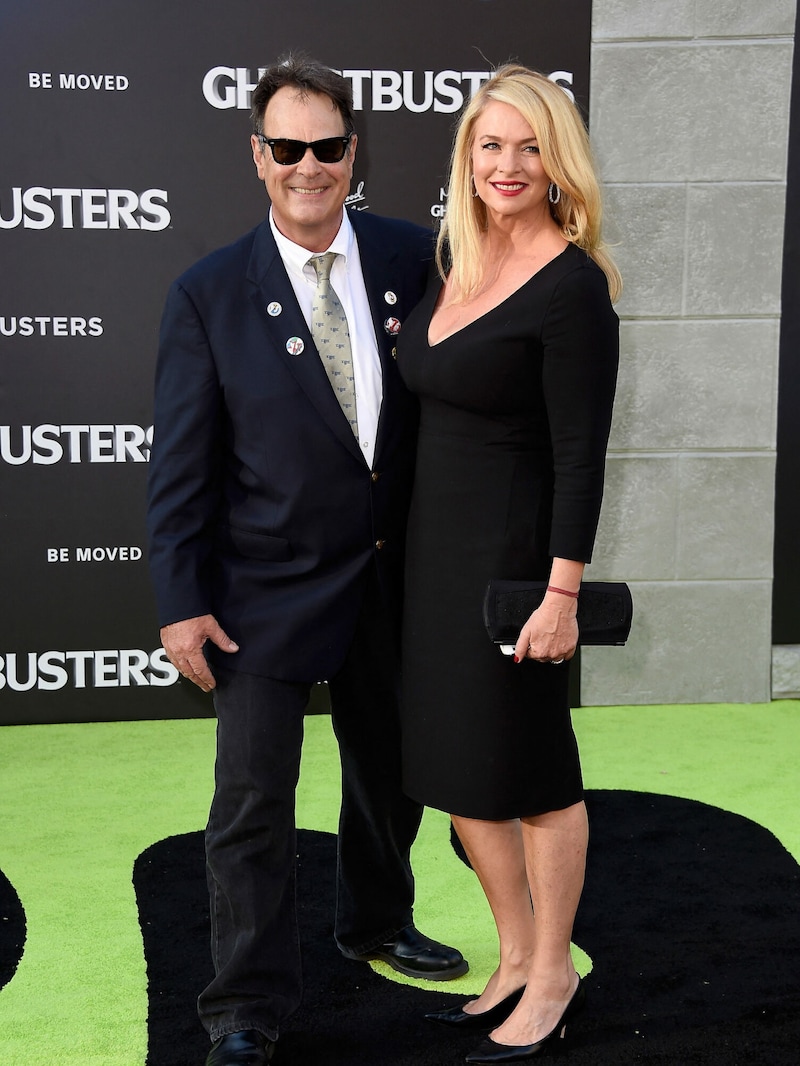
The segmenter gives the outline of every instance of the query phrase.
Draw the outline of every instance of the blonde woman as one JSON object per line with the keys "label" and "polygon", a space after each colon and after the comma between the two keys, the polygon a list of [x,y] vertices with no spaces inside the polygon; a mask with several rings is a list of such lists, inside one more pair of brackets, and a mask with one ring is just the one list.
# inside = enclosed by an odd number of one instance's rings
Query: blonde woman
{"label": "blonde woman", "polygon": [[[584,564],[590,560],[599,513],[618,358],[618,320],[611,303],[620,290],[620,277],[602,242],[600,196],[583,121],[565,92],[545,77],[520,66],[505,66],[480,88],[459,122],[451,163],[448,208],[437,246],[439,275],[404,326],[397,353],[401,375],[422,406],[417,466],[408,537],[404,639],[404,786],[411,798],[449,812],[495,917],[499,938],[499,965],[478,999],[430,1016],[437,1022],[488,1033],[468,1063],[516,1062],[534,1058],[560,1037],[586,994],[570,958],[570,935],[583,884],[588,831],[579,760],[568,703],[568,666],[578,644],[577,605]],[[546,579],[549,592],[520,631],[512,661],[489,642],[482,623],[482,597],[489,578]]]}

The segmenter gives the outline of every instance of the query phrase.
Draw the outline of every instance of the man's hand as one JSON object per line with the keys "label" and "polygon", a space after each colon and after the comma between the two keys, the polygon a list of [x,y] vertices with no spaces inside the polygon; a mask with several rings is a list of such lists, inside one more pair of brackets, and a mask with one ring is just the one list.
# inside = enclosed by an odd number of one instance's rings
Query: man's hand
{"label": "man's hand", "polygon": [[229,638],[219,625],[213,615],[208,614],[173,623],[162,628],[160,634],[163,646],[169,659],[182,675],[194,683],[205,692],[209,692],[217,685],[203,652],[205,641],[210,640],[222,651],[232,653],[239,650],[239,646]]}

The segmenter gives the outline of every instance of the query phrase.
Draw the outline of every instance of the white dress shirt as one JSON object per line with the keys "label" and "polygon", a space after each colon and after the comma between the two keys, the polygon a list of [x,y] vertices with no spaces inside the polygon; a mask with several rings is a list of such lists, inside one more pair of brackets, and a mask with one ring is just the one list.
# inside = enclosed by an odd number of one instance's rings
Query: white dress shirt
{"label": "white dress shirt", "polygon": [[[382,372],[372,317],[369,307],[357,243],[347,211],[343,209],[342,223],[334,239],[327,250],[338,253],[331,272],[331,284],[337,295],[347,318],[353,365],[359,443],[366,462],[371,468],[373,464],[375,441],[382,398]],[[310,329],[312,304],[317,282],[316,273],[309,261],[313,256],[324,253],[312,253],[285,237],[276,226],[270,208],[269,221],[277,246],[305,320]]]}

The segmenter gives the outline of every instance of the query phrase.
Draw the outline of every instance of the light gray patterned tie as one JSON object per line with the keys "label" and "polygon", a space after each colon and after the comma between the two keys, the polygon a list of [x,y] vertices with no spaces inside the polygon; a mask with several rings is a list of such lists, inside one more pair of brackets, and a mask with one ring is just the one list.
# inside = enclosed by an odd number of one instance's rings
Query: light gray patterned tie
{"label": "light gray patterned tie", "polygon": [[347,320],[339,299],[330,282],[330,275],[333,263],[338,253],[328,252],[323,255],[312,257],[309,261],[313,266],[317,275],[317,286],[312,303],[311,318],[311,333],[334,392],[357,439],[358,431],[352,355]]}

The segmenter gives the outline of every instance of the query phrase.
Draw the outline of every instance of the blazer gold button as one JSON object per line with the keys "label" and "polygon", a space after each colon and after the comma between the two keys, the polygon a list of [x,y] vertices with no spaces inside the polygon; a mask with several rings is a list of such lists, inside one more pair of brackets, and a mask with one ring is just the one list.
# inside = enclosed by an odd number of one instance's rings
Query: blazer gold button
{"label": "blazer gold button", "polygon": [[386,543],[384,539],[378,539],[375,544],[376,550],[380,550],[384,547],[385,543]]}
{"label": "blazer gold button", "polygon": [[373,483],[377,481],[378,480],[380,476],[378,472],[374,471],[372,471],[370,476]]}

